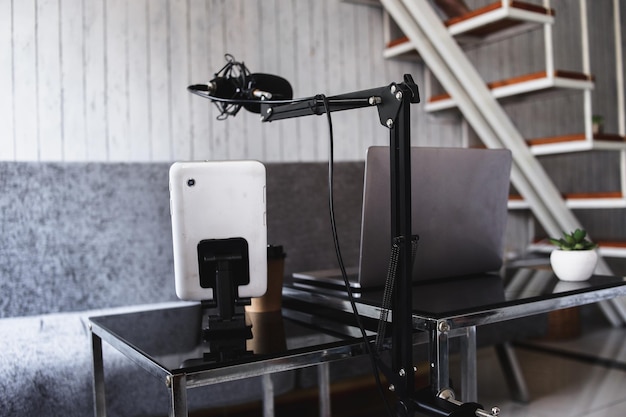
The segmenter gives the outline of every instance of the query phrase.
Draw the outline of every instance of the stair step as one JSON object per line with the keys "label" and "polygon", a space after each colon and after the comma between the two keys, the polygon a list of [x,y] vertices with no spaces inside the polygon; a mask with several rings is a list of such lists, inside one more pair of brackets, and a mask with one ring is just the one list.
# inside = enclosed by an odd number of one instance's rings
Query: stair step
{"label": "stair step", "polygon": [[[444,22],[452,36],[459,36],[459,43],[476,43],[477,39],[483,40],[511,36],[519,32],[526,31],[539,24],[553,23],[555,13],[553,9],[549,9],[536,5],[519,1],[511,1],[506,8],[501,0],[492,4],[476,9],[465,15],[452,18]],[[416,57],[417,53],[407,37],[402,37],[389,42],[383,56],[387,58]]]}
{"label": "stair step", "polygon": [[[608,192],[576,193],[568,193],[563,196],[567,207],[571,209],[583,209],[606,208],[626,208],[626,198],[621,191],[610,191]],[[529,205],[520,195],[509,195],[508,208],[512,210],[529,209]]]}
{"label": "stair step", "polygon": [[[598,253],[602,256],[607,257],[622,258],[626,257],[626,242],[622,241],[597,240],[598,248]],[[548,239],[543,239],[529,245],[528,249],[535,252],[548,253],[552,251],[555,247],[555,246],[549,243]]]}
{"label": "stair step", "polygon": [[[496,99],[511,97],[526,94],[546,91],[558,88],[581,89],[593,89],[593,76],[586,74],[573,72],[569,71],[557,70],[550,76],[546,71],[542,71],[488,83],[487,85]],[[455,108],[456,104],[449,94],[446,93],[430,97],[425,105],[425,110],[431,112],[445,110]]]}
{"label": "stair step", "polygon": [[537,23],[552,23],[555,14],[553,9],[548,9],[538,5],[517,1],[511,1],[508,8],[504,5],[502,1],[499,1],[475,10],[465,15],[447,20],[445,23],[448,27],[453,35],[461,34],[470,36],[485,37],[512,27],[532,22]]}
{"label": "stair step", "polygon": [[626,150],[626,136],[615,134],[600,133],[594,134],[590,141],[583,132],[578,134],[574,134],[550,137],[530,139],[527,142],[531,148],[531,152],[536,155],[543,155],[569,152],[584,151],[593,149],[600,150]]}
{"label": "stair step", "polygon": [[353,4],[369,6],[380,7],[382,6],[380,2],[380,0],[342,0],[343,2],[348,3],[353,3]]}

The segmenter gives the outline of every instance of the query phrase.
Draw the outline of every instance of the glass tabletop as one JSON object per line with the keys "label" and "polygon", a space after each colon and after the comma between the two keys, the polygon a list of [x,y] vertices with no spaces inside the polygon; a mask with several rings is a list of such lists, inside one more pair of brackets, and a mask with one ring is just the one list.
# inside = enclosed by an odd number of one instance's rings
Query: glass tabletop
{"label": "glass tabletop", "polygon": [[[594,276],[587,281],[577,282],[560,281],[547,266],[532,268],[509,268],[497,273],[464,276],[420,282],[413,285],[412,289],[413,317],[431,320],[452,319],[463,317],[469,324],[472,317],[480,316],[483,322],[493,322],[562,308],[572,305],[579,305],[607,299],[626,294],[626,282],[623,277],[605,276]],[[308,282],[291,281],[284,292],[286,299],[314,304],[321,304],[348,311],[346,290],[315,285]],[[376,289],[356,291],[356,300],[361,314],[374,317],[379,315],[384,289]]]}
{"label": "glass tabletop", "polygon": [[245,323],[235,329],[208,334],[204,332],[206,317],[205,311],[200,304],[172,308],[90,318],[93,332],[126,353],[131,350],[129,356],[148,361],[170,373],[187,373],[196,371],[230,367],[281,358],[296,357],[319,351],[325,355],[340,354],[347,346],[346,355],[357,353],[353,348],[361,343],[358,333],[351,326],[338,324],[333,331],[324,330],[283,317],[281,312],[257,313],[246,313]]}

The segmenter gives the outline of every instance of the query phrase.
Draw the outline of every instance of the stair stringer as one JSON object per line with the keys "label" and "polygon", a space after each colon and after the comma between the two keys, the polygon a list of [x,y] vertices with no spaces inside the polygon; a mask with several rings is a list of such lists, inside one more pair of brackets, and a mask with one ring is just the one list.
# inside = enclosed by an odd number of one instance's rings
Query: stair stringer
{"label": "stair stringer", "polygon": [[[442,85],[455,101],[459,109],[486,146],[493,148],[507,148],[512,151],[513,159],[511,181],[526,201],[534,215],[548,233],[554,236],[560,235],[563,231],[574,230],[582,226],[571,210],[567,207],[560,193],[537,159],[530,151],[523,138],[502,107],[487,88],[485,82],[454,39],[449,33],[429,3],[424,1],[398,0],[380,0],[383,6],[415,47],[427,66],[432,70]],[[600,305],[608,320],[614,325],[620,325],[626,322],[626,303],[621,299],[608,302],[601,302]],[[610,268],[604,259],[600,259],[596,272],[600,274],[612,274]]]}

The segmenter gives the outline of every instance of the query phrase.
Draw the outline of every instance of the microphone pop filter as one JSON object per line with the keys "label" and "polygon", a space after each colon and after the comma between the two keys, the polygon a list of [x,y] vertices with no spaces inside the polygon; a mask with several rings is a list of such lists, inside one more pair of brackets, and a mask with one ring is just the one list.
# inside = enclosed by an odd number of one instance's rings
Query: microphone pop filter
{"label": "microphone pop filter", "polygon": [[[254,99],[251,93],[255,90],[272,94],[272,100],[291,100],[293,97],[293,91],[289,82],[285,79],[279,76],[261,73],[254,73],[249,76],[249,81],[247,90],[250,95],[249,99]],[[247,110],[254,113],[260,113],[260,107],[261,101],[259,100],[255,102],[243,104],[243,107]]]}

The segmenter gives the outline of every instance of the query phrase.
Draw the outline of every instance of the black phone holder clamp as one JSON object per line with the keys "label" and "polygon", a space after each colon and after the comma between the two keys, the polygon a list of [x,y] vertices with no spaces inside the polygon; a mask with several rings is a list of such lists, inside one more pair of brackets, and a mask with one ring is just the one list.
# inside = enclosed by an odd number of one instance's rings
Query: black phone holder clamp
{"label": "black phone holder clamp", "polygon": [[484,410],[481,404],[470,402],[464,403],[455,399],[454,392],[450,389],[445,389],[435,395],[432,391],[431,387],[428,387],[416,392],[410,404],[405,403],[401,401],[398,406],[397,416],[412,415],[411,409],[423,415],[431,416],[454,417],[497,417],[500,413],[500,408],[494,407],[489,411]]}
{"label": "black phone holder clamp", "polygon": [[197,246],[199,274],[201,287],[213,289],[213,299],[202,301],[203,316],[202,321],[202,338],[210,350],[204,354],[204,361],[219,361],[248,354],[245,341],[252,338],[251,326],[245,319],[245,306],[251,303],[250,298],[239,297],[238,287],[250,283],[249,268],[248,243],[244,238],[228,238],[226,239],[209,239],[200,241]]}

